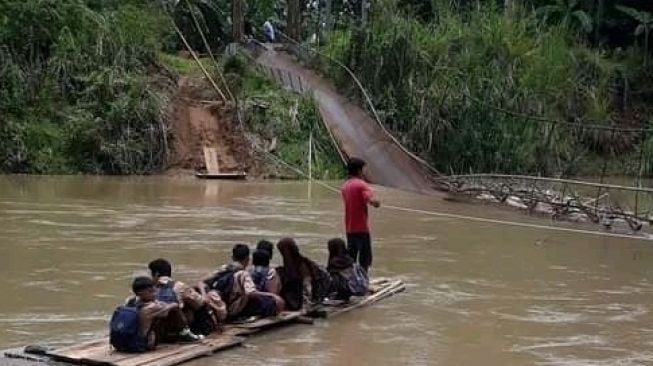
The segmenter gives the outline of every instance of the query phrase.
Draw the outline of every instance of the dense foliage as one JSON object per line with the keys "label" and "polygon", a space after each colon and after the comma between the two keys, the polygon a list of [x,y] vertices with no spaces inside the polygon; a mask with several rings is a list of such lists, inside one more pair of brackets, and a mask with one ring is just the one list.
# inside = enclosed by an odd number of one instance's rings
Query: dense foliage
{"label": "dense foliage", "polygon": [[[653,74],[646,66],[647,52],[642,42],[632,43],[640,36],[634,34],[621,42],[608,29],[639,28],[622,9],[611,8],[614,19],[602,18],[603,26],[597,44],[593,43],[594,36],[584,25],[594,25],[593,19],[573,13],[584,10],[573,1],[564,4],[557,0],[522,6],[515,0],[509,10],[488,1],[432,2],[378,2],[372,17],[363,27],[356,21],[327,33],[328,41],[322,48],[324,53],[350,67],[370,92],[383,121],[409,147],[447,173],[492,172],[554,175],[593,174],[606,168],[617,174],[640,172],[639,155],[645,159],[644,169],[651,172],[651,134],[647,132],[621,132],[612,128],[648,128],[651,122],[653,92],[650,88]],[[362,99],[347,72],[321,56],[319,63],[341,88]],[[560,13],[556,6],[573,5],[571,14]],[[589,127],[600,124],[603,129]]]}
{"label": "dense foliage", "polygon": [[[352,69],[369,91],[383,121],[404,144],[446,172],[503,172],[564,175],[593,173],[606,168],[617,174],[653,171],[651,131],[621,132],[617,128],[648,128],[651,122],[653,93],[650,55],[653,24],[653,3],[629,0],[321,0],[292,2],[301,4],[303,38]],[[231,0],[4,0],[0,4],[0,171],[46,173],[84,172],[126,174],[155,172],[165,167],[168,133],[166,115],[172,82],[166,70],[158,65],[178,60],[167,56],[184,49],[172,26],[171,17],[196,51],[207,52],[196,22],[217,54],[231,41]],[[288,117],[288,101],[257,74],[239,73],[227,77],[241,79],[240,97],[251,100],[251,93],[266,94],[272,107],[261,117],[280,121]],[[261,23],[269,19],[285,31],[288,1],[257,0],[245,2],[246,32],[259,35]],[[344,70],[321,56],[317,64],[337,83],[343,93],[363,99]],[[278,123],[272,133],[298,146],[312,128]],[[308,101],[296,104],[302,118],[293,121],[314,126],[315,114]],[[279,152],[290,160],[305,161],[300,153],[288,154],[281,148]],[[171,69],[182,74],[189,64],[182,63]],[[369,13],[360,10],[370,3]]]}
{"label": "dense foliage", "polygon": [[[166,21],[158,9],[144,1],[54,0],[10,1],[0,1],[0,143],[0,170],[15,172],[51,173],[96,172],[129,174],[155,171],[164,165],[166,137],[164,122],[166,104],[164,86],[154,88],[155,58],[166,29]],[[163,78],[157,83],[164,84],[168,81]]]}

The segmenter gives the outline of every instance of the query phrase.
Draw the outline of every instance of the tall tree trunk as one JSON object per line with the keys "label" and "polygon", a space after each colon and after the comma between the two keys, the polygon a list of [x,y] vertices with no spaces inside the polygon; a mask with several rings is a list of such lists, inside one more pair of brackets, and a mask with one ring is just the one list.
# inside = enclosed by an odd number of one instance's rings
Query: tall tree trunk
{"label": "tall tree trunk", "polygon": [[332,18],[333,20],[332,11],[332,0],[325,0],[325,15],[326,13],[325,23],[326,33],[330,32],[332,29]]}
{"label": "tall tree trunk", "polygon": [[318,47],[319,47],[321,40],[322,27],[321,25],[322,21],[320,5],[320,1],[318,0],[317,3],[317,10],[316,8],[317,14],[317,18],[315,30],[316,39],[316,43]]}
{"label": "tall tree trunk", "polygon": [[287,27],[288,35],[292,38],[298,41],[302,41],[302,20],[303,4],[303,0],[288,0],[287,23]]}
{"label": "tall tree trunk", "polygon": [[649,52],[649,36],[650,32],[651,24],[645,24],[645,35],[644,56],[644,68],[646,69],[648,68]]}
{"label": "tall tree trunk", "polygon": [[243,0],[232,0],[232,34],[233,42],[239,42],[243,39],[244,33],[244,11]]}
{"label": "tall tree trunk", "polygon": [[513,0],[504,0],[504,9],[506,14],[508,14],[512,12],[513,6]]}
{"label": "tall tree trunk", "polygon": [[368,14],[368,6],[369,4],[368,0],[361,0],[361,25],[365,26],[367,20]]}
{"label": "tall tree trunk", "polygon": [[594,28],[594,41],[595,45],[598,45],[600,41],[600,33],[602,22],[604,6],[604,0],[596,0],[595,3],[596,9],[595,7]]}

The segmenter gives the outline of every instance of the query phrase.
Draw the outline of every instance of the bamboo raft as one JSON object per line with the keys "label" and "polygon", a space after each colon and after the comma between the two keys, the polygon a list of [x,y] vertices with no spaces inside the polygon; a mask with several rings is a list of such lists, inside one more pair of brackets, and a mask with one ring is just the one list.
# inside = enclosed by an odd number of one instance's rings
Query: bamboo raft
{"label": "bamboo raft", "polygon": [[[5,352],[5,357],[35,361],[52,360],[81,365],[98,366],[174,366],[194,359],[211,355],[243,344],[247,337],[265,330],[285,325],[302,323],[310,325],[313,321],[300,312],[284,312],[275,317],[261,318],[251,322],[239,324],[228,324],[223,332],[210,335],[200,342],[187,344],[176,343],[159,345],[156,350],[144,353],[123,353],[113,350],[107,337],[61,348],[51,349],[40,347],[29,346],[21,350],[14,350]],[[405,284],[400,280],[376,279],[371,282],[372,290],[370,295],[358,298],[353,298],[349,303],[322,305],[310,314],[319,314],[318,316],[328,318],[343,314],[356,309],[373,304],[405,290]]]}

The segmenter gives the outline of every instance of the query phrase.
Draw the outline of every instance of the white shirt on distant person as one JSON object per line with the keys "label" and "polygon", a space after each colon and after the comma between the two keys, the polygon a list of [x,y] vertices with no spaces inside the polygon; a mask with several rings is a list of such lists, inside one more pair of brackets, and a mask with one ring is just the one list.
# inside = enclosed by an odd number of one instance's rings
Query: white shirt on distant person
{"label": "white shirt on distant person", "polygon": [[275,33],[273,25],[268,21],[265,21],[263,25],[263,31],[266,36],[268,41],[270,42],[274,42],[275,40]]}

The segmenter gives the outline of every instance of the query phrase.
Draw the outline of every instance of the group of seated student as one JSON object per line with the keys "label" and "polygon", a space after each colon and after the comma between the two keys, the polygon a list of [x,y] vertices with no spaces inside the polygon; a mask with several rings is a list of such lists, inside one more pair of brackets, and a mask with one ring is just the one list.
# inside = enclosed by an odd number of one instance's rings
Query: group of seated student
{"label": "group of seated student", "polygon": [[[244,318],[273,316],[285,310],[309,312],[313,307],[326,299],[348,301],[351,296],[361,296],[367,294],[369,283],[366,272],[348,255],[344,241],[340,239],[331,239],[328,243],[329,257],[325,268],[301,254],[294,238],[283,238],[276,244],[283,260],[281,266],[271,267],[274,248],[272,242],[261,240],[251,256],[252,262],[250,266],[250,248],[244,244],[236,244],[232,250],[232,262],[224,265],[203,278],[193,287],[173,278],[171,263],[164,259],[156,259],[148,264],[151,277],[143,276],[135,278],[132,285],[134,296],[115,311],[111,323],[111,343],[118,351],[139,352],[154,349],[160,342],[194,342],[215,331],[219,331],[224,323]],[[137,325],[137,333],[130,336],[129,311]]]}

